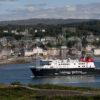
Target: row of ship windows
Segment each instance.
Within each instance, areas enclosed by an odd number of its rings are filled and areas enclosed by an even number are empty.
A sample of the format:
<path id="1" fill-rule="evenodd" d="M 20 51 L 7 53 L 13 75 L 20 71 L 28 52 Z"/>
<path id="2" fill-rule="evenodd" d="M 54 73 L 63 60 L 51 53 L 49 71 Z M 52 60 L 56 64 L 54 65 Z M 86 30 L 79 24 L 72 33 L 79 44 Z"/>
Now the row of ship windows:
<path id="1" fill-rule="evenodd" d="M 58 64 L 61 65 L 71 65 L 69 64 Z M 79 65 L 84 65 L 84 63 L 79 63 Z M 74 65 L 76 65 L 75 62 Z"/>
<path id="2" fill-rule="evenodd" d="M 58 64 L 61 65 L 71 65 L 69 64 Z"/>
<path id="3" fill-rule="evenodd" d="M 71 65 L 69 64 L 58 64 L 61 65 Z M 86 67 L 84 66 L 77 66 L 80 67 Z"/>
<path id="4" fill-rule="evenodd" d="M 71 65 L 69 64 L 58 64 L 61 65 Z M 75 62 L 74 65 L 76 65 Z"/>
<path id="5" fill-rule="evenodd" d="M 77 66 L 80 67 L 86 67 L 84 66 Z"/>
<path id="6" fill-rule="evenodd" d="M 69 64 L 58 64 L 61 65 L 71 65 Z M 84 66 L 77 66 L 80 67 L 86 67 Z M 75 64 L 74 63 L 74 65 L 75 65 Z"/>

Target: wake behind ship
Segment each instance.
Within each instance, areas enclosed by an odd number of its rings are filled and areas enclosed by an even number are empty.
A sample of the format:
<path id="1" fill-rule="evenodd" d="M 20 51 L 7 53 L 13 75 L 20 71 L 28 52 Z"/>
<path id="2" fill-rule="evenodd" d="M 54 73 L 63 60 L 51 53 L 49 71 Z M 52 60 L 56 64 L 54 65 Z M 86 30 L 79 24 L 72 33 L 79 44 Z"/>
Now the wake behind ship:
<path id="1" fill-rule="evenodd" d="M 91 58 L 85 58 L 87 59 L 82 58 L 79 60 L 77 59 L 73 60 L 69 58 L 70 59 L 66 59 L 60 60 L 62 59 L 58 59 L 52 60 L 54 59 L 45 60 L 41 60 L 39 58 L 36 62 L 36 66 L 31 67 L 31 70 L 34 76 L 59 76 L 74 75 L 99 75 L 100 73 L 100 69 L 96 69 L 96 67 L 94 63 L 94 60 Z"/>

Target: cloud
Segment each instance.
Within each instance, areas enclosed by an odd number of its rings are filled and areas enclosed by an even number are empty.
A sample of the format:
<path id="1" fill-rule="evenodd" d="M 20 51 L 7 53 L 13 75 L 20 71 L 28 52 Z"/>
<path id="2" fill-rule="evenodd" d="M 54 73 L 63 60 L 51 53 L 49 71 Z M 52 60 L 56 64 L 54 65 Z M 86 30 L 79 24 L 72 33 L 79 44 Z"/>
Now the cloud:
<path id="1" fill-rule="evenodd" d="M 19 1 L 17 0 L 0 0 L 0 2 L 7 2 L 5 1 L 9 2 L 8 1 L 12 2 L 15 1 Z"/>
<path id="2" fill-rule="evenodd" d="M 39 7 L 43 7 L 47 5 L 46 3 L 39 3 L 37 4 L 30 4 L 24 5 L 27 7 L 32 6 Z"/>
<path id="3" fill-rule="evenodd" d="M 66 5 L 66 9 L 69 11 L 76 11 L 76 6 Z"/>
<path id="4" fill-rule="evenodd" d="M 48 8 L 44 7 L 47 5 L 45 3 L 43 7 L 41 3 L 41 7 L 40 5 L 39 7 L 40 4 L 35 4 L 37 5 L 31 4 L 26 5 L 23 7 L 24 6 L 20 7 L 19 7 L 13 10 L 10 10 L 10 11 L 8 14 L 2 15 L 0 17 L 1 20 L 12 20 L 21 19 L 36 18 L 61 18 L 66 19 L 70 18 L 79 19 L 100 19 L 100 3 L 96 3 L 94 4 L 78 5 L 67 5 L 63 7 L 56 7 Z"/>

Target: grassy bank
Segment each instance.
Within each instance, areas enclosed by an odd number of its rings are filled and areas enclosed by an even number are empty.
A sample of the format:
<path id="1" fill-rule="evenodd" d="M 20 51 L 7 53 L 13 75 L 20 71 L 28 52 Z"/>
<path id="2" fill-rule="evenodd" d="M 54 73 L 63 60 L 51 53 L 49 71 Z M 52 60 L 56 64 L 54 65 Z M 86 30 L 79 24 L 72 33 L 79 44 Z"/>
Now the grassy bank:
<path id="1" fill-rule="evenodd" d="M 48 84 L 43 85 L 39 84 L 41 85 L 34 85 L 30 84 L 26 86 L 27 85 L 22 85 L 18 83 L 17 82 L 17 86 L 16 83 L 12 83 L 12 85 L 0 85 L 0 100 L 100 100 L 100 90 L 98 89 L 85 88 L 75 87 L 69 87 L 56 85 L 52 85 Z"/>

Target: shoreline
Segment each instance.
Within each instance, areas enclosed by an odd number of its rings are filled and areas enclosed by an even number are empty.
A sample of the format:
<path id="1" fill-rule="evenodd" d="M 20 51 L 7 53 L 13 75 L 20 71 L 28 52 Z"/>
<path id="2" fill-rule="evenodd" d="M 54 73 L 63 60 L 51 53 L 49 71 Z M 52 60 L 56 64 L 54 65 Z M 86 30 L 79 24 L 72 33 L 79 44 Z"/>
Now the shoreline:
<path id="1" fill-rule="evenodd" d="M 0 65 L 15 64 L 21 64 L 30 63 L 32 61 L 32 57 L 19 57 L 15 58 L 11 58 L 3 60 L 0 60 Z"/>
<path id="2" fill-rule="evenodd" d="M 34 62 L 34 59 L 36 58 L 28 57 L 17 57 L 15 58 L 11 58 L 3 60 L 0 60 L 0 65 L 15 64 L 23 64 L 27 63 Z M 100 60 L 100 56 L 95 56 L 94 59 L 99 60 Z"/>

